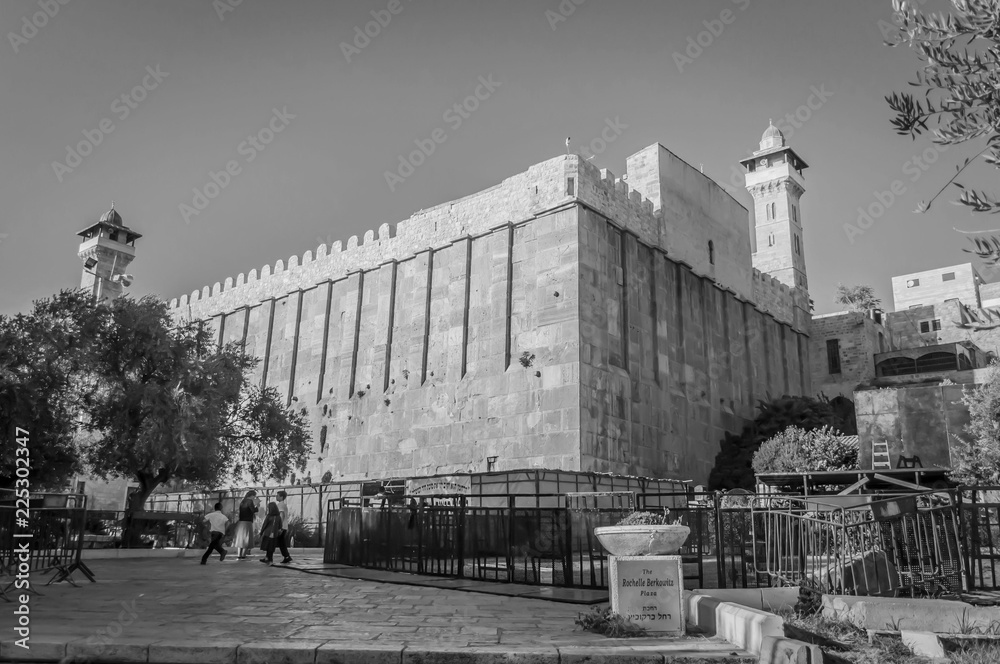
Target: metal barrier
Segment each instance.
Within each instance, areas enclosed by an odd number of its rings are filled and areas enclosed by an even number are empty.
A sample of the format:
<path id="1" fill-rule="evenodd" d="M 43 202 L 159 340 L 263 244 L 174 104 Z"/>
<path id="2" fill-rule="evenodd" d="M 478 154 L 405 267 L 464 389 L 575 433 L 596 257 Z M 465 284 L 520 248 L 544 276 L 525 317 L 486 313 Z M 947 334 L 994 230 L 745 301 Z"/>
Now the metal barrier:
<path id="1" fill-rule="evenodd" d="M 789 585 L 806 585 L 824 592 L 855 595 L 883 595 L 942 596 L 955 595 L 968 589 L 961 543 L 959 511 L 956 496 L 947 490 L 892 496 L 855 495 L 807 497 L 777 496 L 756 496 L 753 501 L 754 539 L 764 542 L 763 556 L 756 557 L 756 570 Z"/>
<path id="2" fill-rule="evenodd" d="M 31 494 L 29 499 L 17 498 L 12 490 L 1 490 L 0 495 L 0 585 L 0 598 L 11 601 L 6 592 L 18 581 L 18 577 L 52 574 L 46 585 L 62 581 L 77 585 L 71 575 L 80 570 L 91 582 L 95 581 L 94 575 L 80 559 L 86 520 L 86 496 L 81 494 Z M 28 588 L 36 592 L 32 583 Z"/>
<path id="3" fill-rule="evenodd" d="M 576 587 L 607 588 L 608 561 L 606 552 L 593 535 L 594 527 L 615 524 L 635 506 L 653 510 L 669 505 L 674 515 L 693 530 L 681 553 L 686 563 L 686 578 L 699 587 L 724 587 L 728 582 L 745 587 L 767 584 L 770 578 L 756 576 L 745 559 L 754 552 L 743 541 L 751 532 L 749 506 L 720 507 L 718 496 L 704 503 L 690 502 L 691 493 L 637 494 L 632 501 L 621 498 L 625 492 L 600 492 L 589 495 L 576 492 L 565 494 L 467 496 L 463 495 L 403 496 L 363 506 L 336 499 L 328 503 L 324 562 L 433 575 L 455 576 L 479 580 Z"/>

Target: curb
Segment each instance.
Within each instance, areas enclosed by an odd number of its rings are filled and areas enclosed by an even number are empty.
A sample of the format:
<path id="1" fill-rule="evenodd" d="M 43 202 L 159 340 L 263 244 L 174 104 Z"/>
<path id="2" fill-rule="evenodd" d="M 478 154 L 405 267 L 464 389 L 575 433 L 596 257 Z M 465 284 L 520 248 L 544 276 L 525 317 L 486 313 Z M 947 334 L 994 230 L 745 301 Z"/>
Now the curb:
<path id="1" fill-rule="evenodd" d="M 163 549 L 124 549 L 106 548 L 104 549 L 81 549 L 81 560 L 133 559 L 144 558 L 187 558 L 200 557 L 206 549 L 167 548 Z M 290 548 L 289 552 L 294 555 L 322 555 L 323 549 L 319 548 L 306 548 Z"/>
<path id="2" fill-rule="evenodd" d="M 134 664 L 668 664 L 679 654 L 687 664 L 710 664 L 731 655 L 727 653 L 700 653 L 684 647 L 674 651 L 667 647 L 630 645 L 594 647 L 543 645 L 523 646 L 498 644 L 467 646 L 411 646 L 342 641 L 303 640 L 259 641 L 243 643 L 230 640 L 199 639 L 180 644 L 161 642 L 149 644 L 122 639 L 112 644 L 96 644 L 81 640 L 61 642 L 32 640 L 30 650 L 22 650 L 9 641 L 0 642 L 0 662 L 57 662 L 67 656 L 107 663 Z M 798 660 L 773 660 L 797 664 Z M 803 660 L 802 664 L 813 664 L 817 661 Z"/>
<path id="3" fill-rule="evenodd" d="M 822 664 L 823 659 L 819 646 L 784 637 L 784 621 L 781 617 L 763 610 L 721 600 L 710 595 L 684 590 L 683 600 L 685 605 L 688 625 L 710 635 L 718 636 L 738 647 L 758 657 L 758 664 Z"/>

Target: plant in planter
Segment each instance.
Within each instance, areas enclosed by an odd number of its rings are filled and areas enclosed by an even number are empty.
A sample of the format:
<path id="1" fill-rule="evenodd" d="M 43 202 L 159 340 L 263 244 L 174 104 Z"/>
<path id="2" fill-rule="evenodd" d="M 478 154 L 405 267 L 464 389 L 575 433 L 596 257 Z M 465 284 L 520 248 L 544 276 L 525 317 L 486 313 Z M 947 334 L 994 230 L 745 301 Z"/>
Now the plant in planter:
<path id="1" fill-rule="evenodd" d="M 670 511 L 664 507 L 661 512 L 632 512 L 615 525 L 594 528 L 594 534 L 609 553 L 618 556 L 644 556 L 673 554 L 679 549 L 690 534 L 690 528 L 679 523 L 679 518 L 670 519 Z"/>

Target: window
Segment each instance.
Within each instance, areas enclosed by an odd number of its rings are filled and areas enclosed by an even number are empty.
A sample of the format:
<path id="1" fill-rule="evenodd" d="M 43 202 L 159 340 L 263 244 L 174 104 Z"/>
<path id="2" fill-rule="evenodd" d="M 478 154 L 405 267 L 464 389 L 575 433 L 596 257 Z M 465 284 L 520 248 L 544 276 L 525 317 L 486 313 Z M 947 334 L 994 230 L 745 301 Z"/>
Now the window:
<path id="1" fill-rule="evenodd" d="M 919 279 L 910 279 L 912 280 L 907 280 L 906 285 L 907 288 L 919 287 L 920 283 Z"/>
<path id="2" fill-rule="evenodd" d="M 929 320 L 921 321 L 919 325 L 921 333 L 928 333 L 934 331 L 938 331 L 942 329 L 942 324 L 941 319 L 933 319 Z"/>
<path id="3" fill-rule="evenodd" d="M 765 205 L 765 210 L 766 220 L 770 220 L 772 219 L 771 212 L 771 207 L 770 203 Z"/>
<path id="4" fill-rule="evenodd" d="M 84 494 L 85 492 L 86 482 L 84 481 L 78 481 L 77 484 L 75 493 L 80 494 Z"/>
<path id="5" fill-rule="evenodd" d="M 792 205 L 791 207 L 792 221 L 798 223 L 797 207 L 796 205 Z"/>
<path id="6" fill-rule="evenodd" d="M 796 234 L 794 237 L 794 242 L 795 250 L 796 254 L 801 254 L 800 241 L 799 237 Z"/>
<path id="7" fill-rule="evenodd" d="M 776 219 L 776 205 L 775 203 L 771 203 L 771 217 L 772 219 Z"/>
<path id="8" fill-rule="evenodd" d="M 775 242 L 775 237 L 773 233 L 772 233 L 768 235 L 768 246 L 774 246 Z"/>
<path id="9" fill-rule="evenodd" d="M 575 196 L 575 178 L 569 177 L 566 182 L 567 182 L 567 188 L 566 195 L 571 196 Z"/>
<path id="10" fill-rule="evenodd" d="M 841 368 L 839 348 L 839 339 L 831 339 L 826 342 L 827 347 L 828 373 L 833 374 L 841 374 Z"/>
<path id="11" fill-rule="evenodd" d="M 956 276 L 954 272 L 948 272 L 950 273 L 946 273 L 942 274 L 942 281 L 950 281 L 955 280 Z"/>
<path id="12" fill-rule="evenodd" d="M 118 240 L 119 235 L 118 231 L 112 231 L 109 236 L 109 240 L 117 242 Z"/>
<path id="13" fill-rule="evenodd" d="M 713 241 L 709 241 L 708 244 L 709 262 L 713 265 L 715 264 L 714 255 L 714 245 Z"/>

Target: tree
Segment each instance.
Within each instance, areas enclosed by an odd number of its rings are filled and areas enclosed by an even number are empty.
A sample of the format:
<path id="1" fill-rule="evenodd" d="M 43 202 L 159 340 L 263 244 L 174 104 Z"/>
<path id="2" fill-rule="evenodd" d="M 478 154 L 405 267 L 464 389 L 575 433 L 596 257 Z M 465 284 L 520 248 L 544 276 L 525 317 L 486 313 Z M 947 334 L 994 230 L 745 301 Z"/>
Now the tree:
<path id="1" fill-rule="evenodd" d="M 763 443 L 753 456 L 752 464 L 755 474 L 797 472 L 815 472 L 858 469 L 858 445 L 856 441 L 848 442 L 840 432 L 828 426 L 808 431 L 792 425 Z"/>
<path id="2" fill-rule="evenodd" d="M 709 486 L 713 489 L 754 488 L 755 480 L 752 465 L 753 456 L 764 442 L 793 425 L 807 431 L 828 426 L 849 435 L 855 435 L 857 431 L 853 410 L 847 411 L 841 407 L 836 407 L 825 397 L 790 396 L 786 395 L 768 402 L 760 402 L 758 417 L 745 427 L 740 435 L 726 434 L 709 477 Z"/>
<path id="3" fill-rule="evenodd" d="M 875 296 L 874 288 L 868 285 L 845 286 L 842 284 L 838 284 L 835 300 L 836 303 L 853 312 L 866 312 L 871 309 L 877 308 L 881 305 L 881 300 Z"/>
<path id="4" fill-rule="evenodd" d="M 966 436 L 954 436 L 956 442 L 952 447 L 952 469 L 949 475 L 954 481 L 969 485 L 1000 485 L 1000 363 L 995 359 L 991 364 L 985 382 L 963 392 L 963 402 L 969 410 L 970 422 L 965 428 Z"/>
<path id="5" fill-rule="evenodd" d="M 92 304 L 90 296 L 82 292 L 64 291 L 53 297 L 35 301 L 31 313 L 0 317 L 0 432 L 4 436 L 0 453 L 0 486 L 9 487 L 14 484 L 15 433 L 19 429 L 27 431 L 30 489 L 35 490 L 60 489 L 71 476 L 80 470 L 80 452 L 75 440 L 79 409 L 91 384 L 87 377 L 86 357 L 90 352 L 99 324 L 98 311 Z"/>
<path id="6" fill-rule="evenodd" d="M 1000 0 L 951 0 L 955 13 L 924 13 L 915 6 L 921 3 L 893 0 L 895 29 L 886 37 L 889 46 L 905 45 L 915 51 L 924 65 L 910 84 L 917 88 L 917 94 L 893 93 L 885 98 L 896 115 L 891 122 L 897 133 L 915 138 L 923 134 L 929 134 L 933 143 L 943 148 L 968 142 L 983 146 L 979 153 L 958 165 L 953 176 L 929 201 L 920 203 L 917 212 L 926 212 L 950 184 L 962 192 L 955 202 L 978 212 L 1000 213 L 1000 203 L 992 194 L 965 187 L 956 180 L 980 156 L 995 168 L 1000 168 L 1000 92 L 997 85 L 997 71 L 1000 66 L 1000 32 L 997 28 Z M 974 239 L 975 249 L 967 250 L 994 264 L 1000 261 L 1000 238 Z"/>
<path id="7" fill-rule="evenodd" d="M 284 478 L 292 468 L 304 469 L 309 447 L 304 414 L 285 409 L 276 390 L 251 385 L 248 376 L 258 360 L 245 356 L 235 343 L 218 350 L 208 330 L 197 324 L 174 327 L 164 302 L 148 297 L 138 301 L 122 297 L 111 302 L 91 365 L 97 388 L 89 403 L 84 426 L 89 439 L 85 446 L 87 463 L 98 477 L 132 477 L 140 486 L 127 508 L 129 514 L 141 509 L 150 493 L 161 483 L 176 479 L 211 487 L 225 480 Z"/>

